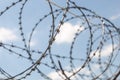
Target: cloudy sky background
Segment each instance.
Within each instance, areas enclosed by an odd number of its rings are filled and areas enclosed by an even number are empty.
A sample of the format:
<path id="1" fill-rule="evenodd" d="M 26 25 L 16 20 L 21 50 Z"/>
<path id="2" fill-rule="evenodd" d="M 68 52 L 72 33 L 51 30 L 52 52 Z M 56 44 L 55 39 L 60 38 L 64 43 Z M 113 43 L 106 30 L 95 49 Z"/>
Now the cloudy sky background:
<path id="1" fill-rule="evenodd" d="M 20 46 L 23 46 L 23 43 L 22 43 L 20 34 L 18 22 L 19 9 L 21 5 L 19 3 L 17 6 L 12 8 L 0 17 L 0 42 L 3 42 L 13 44 L 13 43 Z M 119 6 L 120 1 L 118 0 L 91 0 L 93 1 L 87 0 L 76 0 L 76 3 L 81 6 L 85 7 L 94 11 L 101 16 L 102 16 L 111 20 L 116 26 L 120 27 L 120 5 Z M 24 8 L 23 23 L 23 31 L 25 32 L 25 36 L 27 39 L 28 41 L 28 37 L 30 34 L 32 27 L 34 27 L 34 24 L 38 21 L 38 17 L 43 17 L 45 12 L 46 13 L 47 13 L 51 10 L 47 10 L 49 9 L 48 3 L 44 0 L 38 0 L 34 1 L 33 0 L 29 1 L 25 9 Z M 80 23 L 77 22 L 73 23 L 66 22 L 66 23 L 61 26 L 60 32 L 56 37 L 55 43 L 53 49 L 54 49 L 53 52 L 56 51 L 56 54 L 60 54 L 65 52 L 65 51 L 70 49 L 68 48 L 67 48 L 71 43 L 72 42 L 75 35 L 76 32 L 77 34 L 77 29 L 81 30 L 80 31 L 84 30 L 84 27 L 79 28 Z M 28 62 L 28 64 L 24 64 L 21 59 L 18 60 L 19 57 L 16 57 L 13 53 L 12 55 L 8 52 L 0 48 L 0 67 L 5 68 L 3 69 L 8 69 L 8 72 L 12 73 L 10 74 L 15 74 L 16 72 L 20 72 L 20 70 L 24 70 L 26 67 L 30 65 Z M 46 46 L 48 42 L 49 29 L 48 28 L 49 24 L 51 24 L 50 21 L 47 21 L 51 18 L 49 16 L 47 19 L 42 22 L 41 23 L 39 28 L 37 28 L 37 29 L 33 35 L 33 38 L 31 43 L 31 47 L 32 49 L 44 51 L 44 49 Z M 9 5 L 12 1 L 13 2 L 17 0 L 0 0 L 0 11 L 4 10 L 5 6 Z M 60 78 L 55 72 L 47 71 L 43 68 L 41 68 L 42 70 L 49 74 L 47 75 L 50 77 L 54 80 L 59 80 Z M 104 48 L 106 49 L 103 49 L 103 57 L 104 57 L 108 56 L 111 51 L 111 44 L 109 44 L 109 45 Z M 65 5 L 65 0 L 53 0 L 56 4 L 60 4 L 59 5 L 64 7 Z M 83 72 L 87 73 L 89 75 L 90 73 L 87 69 L 83 69 Z M 31 78 L 31 80 L 38 80 L 39 80 L 37 76 L 36 79 L 35 78 L 33 79 Z M 17 67 L 19 68 L 15 70 L 13 67 Z M 66 72 L 67 75 L 70 75 L 71 73 Z M 34 73 L 33 77 L 38 75 Z M 98 68 L 97 65 L 95 65 L 96 69 Z M 96 58 L 99 56 L 97 55 L 94 57 Z M 19 62 L 17 65 L 13 63 L 16 63 Z M 76 46 L 77 49 L 80 46 Z M 67 67 L 68 65 L 66 64 L 65 66 Z M 61 52 L 58 51 L 62 50 L 61 51 Z M 63 55 L 68 55 L 66 54 L 65 54 Z M 25 65 L 23 66 L 20 65 Z M 40 10 L 39 8 L 40 6 Z M 22 52 L 21 50 L 20 52 Z M 97 54 L 99 54 L 98 52 Z M 27 63 L 27 61 L 25 62 Z M 4 64 L 5 63 L 7 64 Z M 9 64 L 10 63 L 12 64 Z M 19 67 L 20 66 L 22 67 Z"/>

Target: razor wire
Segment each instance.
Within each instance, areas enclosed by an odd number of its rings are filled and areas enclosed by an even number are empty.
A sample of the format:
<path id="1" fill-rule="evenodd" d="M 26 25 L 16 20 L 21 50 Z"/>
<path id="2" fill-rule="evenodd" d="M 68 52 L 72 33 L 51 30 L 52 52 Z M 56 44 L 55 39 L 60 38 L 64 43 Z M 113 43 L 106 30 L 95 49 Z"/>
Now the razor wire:
<path id="1" fill-rule="evenodd" d="M 5 54 L 9 54 L 15 57 L 21 57 L 17 59 L 21 59 L 30 65 L 26 67 L 23 69 L 21 69 L 19 73 L 14 74 L 14 72 L 9 72 L 3 67 L 0 66 L 0 75 L 4 76 L 3 77 L 2 80 L 23 80 L 30 79 L 31 76 L 35 74 L 42 77 L 43 78 L 38 80 L 54 80 L 47 74 L 49 73 L 43 70 L 42 72 L 43 68 L 47 70 L 53 71 L 58 75 L 60 80 L 116 80 L 120 79 L 119 75 L 120 73 L 120 64 L 119 60 L 120 54 L 120 28 L 116 27 L 111 21 L 105 18 L 100 16 L 93 11 L 91 10 L 76 4 L 74 1 L 70 0 L 66 0 L 66 6 L 62 7 L 58 4 L 51 0 L 46 0 L 47 4 L 45 4 L 49 6 L 49 11 L 50 12 L 42 14 L 45 16 L 38 18 L 39 19 L 35 24 L 30 33 L 28 40 L 26 38 L 24 30 L 24 20 L 23 22 L 24 16 L 23 17 L 24 12 L 24 8 L 26 7 L 26 4 L 31 0 L 19 0 L 17 1 L 12 3 L 4 9 L 0 11 L 0 17 L 1 17 L 5 14 L 9 13 L 9 11 L 14 7 L 18 7 L 16 6 L 21 5 L 19 8 L 18 16 L 17 18 L 19 27 L 18 27 L 21 38 L 22 43 L 24 44 L 23 46 L 12 43 L 13 44 L 0 41 L 0 50 L 8 51 Z M 54 50 L 55 40 L 56 42 L 56 36 L 61 32 L 61 28 L 65 23 L 70 22 L 76 22 L 76 21 L 80 22 L 79 28 L 77 30 L 69 48 L 64 54 L 67 54 L 65 55 L 61 54 L 57 54 Z M 31 46 L 31 42 L 34 37 L 34 32 L 40 27 L 41 23 L 45 24 L 44 20 L 48 19 L 46 18 L 50 18 L 49 23 L 50 21 L 49 28 L 49 32 L 44 32 L 44 34 L 48 33 L 48 43 L 44 49 L 45 50 L 40 50 L 32 49 Z M 109 50 L 109 55 L 103 56 L 107 54 L 105 50 Z M 84 46 L 84 52 L 80 51 Z M 68 68 L 67 68 L 63 65 L 68 64 Z M 105 47 L 110 46 L 110 48 L 108 49 Z M 37 58 L 33 56 L 37 54 Z M 84 27 L 83 31 L 80 29 Z M 5 60 L 6 59 L 1 60 L 4 62 Z M 3 63 L 7 65 L 9 64 Z M 25 65 L 20 65 L 23 66 Z"/>

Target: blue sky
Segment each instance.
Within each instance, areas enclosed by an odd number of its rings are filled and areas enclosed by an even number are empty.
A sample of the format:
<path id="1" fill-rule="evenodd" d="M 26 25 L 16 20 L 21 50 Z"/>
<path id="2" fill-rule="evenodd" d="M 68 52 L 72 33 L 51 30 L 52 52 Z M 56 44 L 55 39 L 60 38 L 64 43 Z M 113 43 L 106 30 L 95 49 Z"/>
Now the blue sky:
<path id="1" fill-rule="evenodd" d="M 76 40 L 75 44 L 74 45 L 73 54 L 74 58 L 85 59 L 87 55 L 82 53 L 86 53 L 86 47 L 87 41 L 89 38 L 89 33 L 85 29 L 87 25 L 86 24 L 81 27 L 79 27 L 83 21 L 76 18 L 76 19 L 71 20 L 63 24 L 60 29 L 60 33 L 56 36 L 55 41 L 52 46 L 51 52 L 56 55 L 64 56 L 68 56 L 69 58 L 70 47 L 74 37 L 76 33 L 80 33 L 79 37 Z M 21 38 L 19 27 L 18 22 L 19 24 L 19 18 L 18 20 L 21 4 L 22 3 L 18 3 L 18 4 L 14 6 L 3 14 L 0 18 L 0 42 L 2 42 L 5 44 L 16 45 L 20 47 L 24 48 L 24 44 Z M 28 0 L 28 1 L 23 10 L 22 18 L 22 22 L 24 35 L 26 39 L 26 44 L 28 44 L 29 37 L 32 30 L 32 29 L 39 20 L 41 18 L 42 18 L 50 12 L 50 9 L 48 4 L 46 0 Z M 100 16 L 104 17 L 108 19 L 112 22 L 119 28 L 120 28 L 120 21 L 119 23 L 120 17 L 120 4 L 119 6 L 120 1 L 118 0 L 91 0 L 93 1 L 87 0 L 72 0 L 75 1 L 77 5 L 87 8 L 95 12 Z M 17 55 L 6 50 L 1 47 L 0 48 L 0 67 L 10 74 L 13 75 L 17 74 L 24 70 L 31 65 L 31 62 L 25 59 L 20 57 Z M 43 53 L 47 46 L 49 41 L 49 37 L 50 27 L 52 24 L 52 20 L 51 16 L 48 16 L 40 23 L 34 32 L 33 36 L 31 40 L 31 50 L 42 51 Z M 39 66 L 39 68 L 47 75 L 52 79 L 55 80 L 59 80 L 61 79 L 55 71 L 43 65 Z M 108 40 L 102 50 L 102 58 L 103 62 L 107 59 L 110 54 L 112 49 L 111 40 Z M 54 57 L 53 57 L 57 66 L 58 66 L 58 62 L 56 61 L 60 60 L 64 68 L 65 69 L 70 69 L 70 61 L 67 59 L 61 59 Z M 0 0 L 0 12 L 2 11 L 9 5 L 13 2 L 15 2 L 18 0 Z M 28 77 L 24 80 L 46 80 L 43 78 L 36 71 L 34 72 L 33 72 L 31 77 Z M 13 48 L 7 45 L 8 49 L 13 49 L 14 51 L 27 57 L 28 56 L 25 51 L 21 50 L 18 48 Z M 55 3 L 61 7 L 65 7 L 66 5 L 66 0 L 50 0 Z M 74 61 L 75 67 L 74 71 L 75 71 L 84 63 L 81 61 Z M 41 61 L 45 63 L 52 66 L 49 57 L 47 57 Z M 89 68 L 84 68 L 81 72 L 83 75 L 86 71 L 86 75 L 90 75 L 91 72 L 87 69 Z M 90 56 L 92 56 L 95 51 L 96 47 L 96 46 L 100 45 L 98 44 L 99 40 L 95 42 L 93 49 Z M 61 13 L 56 20 L 55 24 L 57 29 L 57 27 L 62 17 Z M 32 55 L 34 59 L 38 59 L 41 55 L 36 53 L 32 53 Z M 78 14 L 82 14 L 76 9 L 75 10 L 71 9 L 70 11 L 75 14 L 80 15 Z M 117 40 L 114 40 L 115 42 L 114 48 L 118 47 L 118 36 L 114 37 Z M 100 68 L 96 65 L 91 64 L 91 65 L 95 70 L 93 71 L 96 71 Z M 93 60 L 98 60 L 99 52 L 96 52 L 96 55 Z M 118 56 L 114 62 L 115 64 L 119 65 L 119 62 L 116 61 L 119 59 L 120 55 L 118 55 Z M 101 34 L 101 30 L 97 30 L 99 31 L 95 34 L 95 38 Z M 67 18 L 69 18 L 74 15 L 72 15 L 69 13 L 67 13 Z M 68 76 L 72 74 L 66 71 L 67 72 L 65 72 Z M 90 18 L 91 22 L 93 22 L 94 23 L 94 19 Z M 59 8 L 53 5 L 54 6 L 54 10 Z M 3 77 L 0 73 L 0 78 L 4 78 Z M 99 24 L 101 20 L 97 20 L 95 22 L 98 21 Z M 61 75 L 61 71 L 57 72 Z M 99 75 L 99 71 L 95 73 Z M 86 80 L 89 78 L 85 77 L 84 79 Z M 111 69 L 114 71 L 113 66 Z M 71 79 L 76 80 L 74 77 Z M 110 75 L 108 70 L 108 76 Z M 23 0 L 22 4 L 25 1 Z M 117 51 L 114 53 L 117 54 Z M 86 13 L 90 13 L 88 12 L 86 11 Z M 55 15 L 57 14 L 56 12 Z"/>

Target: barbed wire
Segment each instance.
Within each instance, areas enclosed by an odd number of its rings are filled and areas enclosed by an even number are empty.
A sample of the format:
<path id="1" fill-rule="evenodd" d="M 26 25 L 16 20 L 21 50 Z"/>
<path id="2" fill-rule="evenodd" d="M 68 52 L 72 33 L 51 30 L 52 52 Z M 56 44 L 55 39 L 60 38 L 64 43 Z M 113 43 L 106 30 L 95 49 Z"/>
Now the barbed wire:
<path id="1" fill-rule="evenodd" d="M 55 72 L 61 80 L 112 80 L 116 80 L 120 79 L 119 75 L 120 73 L 120 65 L 119 61 L 120 53 L 120 29 L 114 25 L 111 21 L 105 18 L 100 16 L 93 11 L 84 7 L 77 5 L 74 1 L 70 0 L 66 0 L 66 6 L 62 7 L 58 4 L 51 0 L 45 0 L 48 4 L 50 12 L 43 14 L 45 15 L 39 18 L 38 16 L 38 20 L 32 28 L 32 30 L 29 37 L 27 42 L 26 32 L 25 34 L 24 29 L 24 13 L 24 9 L 29 1 L 31 0 L 19 0 L 17 1 L 12 3 L 2 10 L 0 12 L 0 17 L 4 15 L 5 13 L 10 11 L 11 9 L 19 4 L 22 7 L 19 7 L 18 17 L 17 18 L 19 27 L 18 28 L 20 32 L 21 40 L 22 41 L 24 45 L 18 45 L 13 42 L 11 43 L 13 44 L 0 41 L 0 49 L 4 51 L 4 50 L 8 52 L 7 54 L 11 53 L 10 55 L 14 56 L 15 57 L 21 57 L 15 59 L 22 59 L 23 63 L 27 64 L 31 64 L 30 65 L 19 71 L 21 72 L 9 72 L 6 68 L 2 67 L 0 62 L 0 75 L 3 76 L 0 80 L 14 80 L 31 79 L 37 76 L 41 76 L 41 77 L 37 79 L 43 80 L 41 79 L 48 80 L 53 80 L 53 79 L 48 73 L 50 70 L 50 73 Z M 62 55 L 62 51 L 58 51 L 54 52 L 54 45 L 56 40 L 56 36 L 61 32 L 61 27 L 68 22 L 80 22 L 79 28 L 78 28 L 72 41 L 68 51 L 64 52 Z M 44 23 L 46 22 L 42 22 L 47 19 L 48 17 L 49 19 L 49 32 L 45 32 L 44 34 L 48 33 L 48 37 L 50 38 L 45 40 L 49 42 L 48 43 L 44 49 L 45 50 L 40 50 L 32 49 L 31 46 L 32 39 L 34 38 L 34 34 L 37 30 L 40 24 L 40 23 Z M 41 69 L 49 70 L 48 72 Z M 109 55 L 106 54 L 107 50 L 109 54 Z M 83 31 L 80 29 L 84 27 Z M 6 59 L 1 60 L 4 62 L 5 60 Z M 85 51 L 80 51 L 82 49 Z M 61 54 L 56 53 L 61 52 Z M 104 55 L 108 55 L 106 56 L 104 58 Z M 67 66 L 69 68 L 66 68 L 66 64 Z M 13 68 L 16 70 L 16 67 Z M 7 65 L 9 64 L 3 63 Z M 32 75 L 36 74 L 36 76 Z M 109 49 L 106 48 L 109 47 Z M 20 62 L 16 63 L 17 64 Z M 25 65 L 20 65 L 23 66 Z"/>

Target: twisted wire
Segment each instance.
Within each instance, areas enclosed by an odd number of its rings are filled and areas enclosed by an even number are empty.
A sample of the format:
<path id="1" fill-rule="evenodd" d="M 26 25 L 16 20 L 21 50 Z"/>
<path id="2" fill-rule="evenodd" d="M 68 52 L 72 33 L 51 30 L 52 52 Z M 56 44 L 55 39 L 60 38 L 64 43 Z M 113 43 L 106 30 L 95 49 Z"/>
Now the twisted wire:
<path id="1" fill-rule="evenodd" d="M 119 75 L 120 73 L 120 63 L 118 62 L 117 62 L 120 56 L 120 28 L 116 26 L 109 20 L 105 18 L 100 16 L 93 11 L 91 10 L 76 4 L 73 0 L 66 0 L 65 4 L 67 4 L 63 7 L 51 0 L 45 0 L 47 3 L 49 12 L 44 14 L 42 17 L 38 17 L 38 19 L 32 28 L 27 41 L 27 37 L 25 37 L 26 32 L 23 30 L 25 27 L 23 23 L 24 21 L 24 10 L 29 2 L 31 0 L 19 0 L 17 1 L 12 3 L 2 10 L 0 10 L 0 17 L 4 15 L 6 11 L 7 12 L 8 12 L 14 7 L 18 5 L 16 4 L 20 4 L 18 15 L 19 15 L 17 18 L 19 27 L 18 27 L 21 38 L 23 45 L 16 45 L 13 40 L 12 44 L 0 41 L 0 50 L 6 51 L 8 52 L 4 54 L 8 54 L 11 55 L 15 57 L 19 57 L 23 60 L 25 64 L 31 64 L 19 72 L 15 74 L 6 69 L 0 65 L 0 75 L 4 76 L 3 77 L 2 80 L 26 80 L 30 78 L 34 77 L 33 74 L 39 74 L 38 77 L 40 76 L 42 77 L 37 79 L 52 80 L 54 79 L 48 74 L 49 71 L 47 72 L 41 69 L 49 70 L 56 73 L 61 80 L 116 80 L 120 79 Z M 80 22 L 79 28 L 77 30 L 74 34 L 74 35 L 73 39 L 68 48 L 69 51 L 59 54 L 56 53 L 59 51 L 54 52 L 54 48 L 56 44 L 56 38 L 59 33 L 61 33 L 61 29 L 65 23 L 69 22 L 76 22 L 76 21 Z M 46 39 L 47 43 L 46 47 L 44 47 L 44 50 L 38 49 L 40 50 L 34 49 L 32 49 L 31 44 L 33 38 L 34 40 L 34 34 L 42 24 L 41 23 L 45 24 L 44 20 L 49 20 L 47 21 L 51 23 L 48 26 L 48 31 L 43 34 L 48 33 L 48 39 Z M 111 47 L 108 55 L 104 57 L 104 53 L 107 46 Z M 83 47 L 84 44 L 84 52 L 80 52 L 80 51 Z M 69 68 L 66 68 L 66 65 L 68 65 Z M 84 28 L 85 29 L 81 30 L 80 29 L 84 27 Z M 26 21 L 27 25 L 28 24 L 30 23 Z M 93 68 L 96 67 L 97 71 Z M 107 73 L 111 72 L 111 74 Z M 83 71 L 86 70 L 86 72 Z M 43 39 L 38 39 L 41 40 Z"/>

